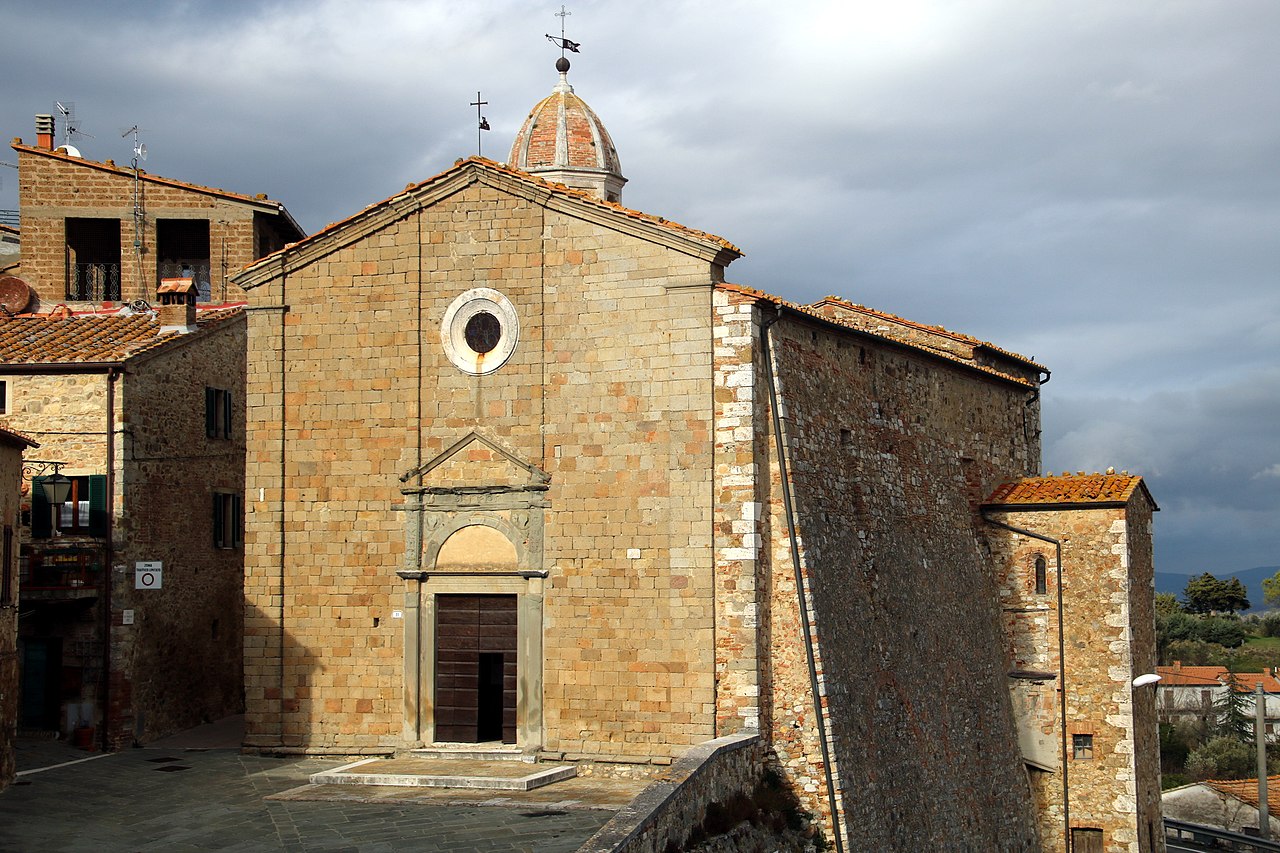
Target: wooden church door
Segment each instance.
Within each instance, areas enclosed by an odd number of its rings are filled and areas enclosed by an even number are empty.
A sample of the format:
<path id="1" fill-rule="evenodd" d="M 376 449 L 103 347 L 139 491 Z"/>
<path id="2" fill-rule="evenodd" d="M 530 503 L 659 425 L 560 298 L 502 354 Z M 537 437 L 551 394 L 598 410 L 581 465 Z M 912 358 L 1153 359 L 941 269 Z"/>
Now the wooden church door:
<path id="1" fill-rule="evenodd" d="M 436 602 L 436 630 L 435 739 L 439 742 L 516 742 L 517 622 L 517 595 L 454 595 L 438 595 Z"/>

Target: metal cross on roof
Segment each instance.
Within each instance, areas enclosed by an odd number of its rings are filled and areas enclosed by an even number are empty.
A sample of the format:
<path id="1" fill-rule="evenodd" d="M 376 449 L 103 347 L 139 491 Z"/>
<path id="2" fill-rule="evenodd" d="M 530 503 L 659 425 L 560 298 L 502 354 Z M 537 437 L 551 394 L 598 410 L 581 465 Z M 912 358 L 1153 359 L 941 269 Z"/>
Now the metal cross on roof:
<path id="1" fill-rule="evenodd" d="M 477 119 L 477 156 L 482 156 L 482 144 L 481 146 L 482 131 L 491 130 L 486 118 L 481 113 L 480 107 L 489 103 L 482 100 L 480 91 L 477 91 L 477 101 L 469 104 L 476 107 Z"/>

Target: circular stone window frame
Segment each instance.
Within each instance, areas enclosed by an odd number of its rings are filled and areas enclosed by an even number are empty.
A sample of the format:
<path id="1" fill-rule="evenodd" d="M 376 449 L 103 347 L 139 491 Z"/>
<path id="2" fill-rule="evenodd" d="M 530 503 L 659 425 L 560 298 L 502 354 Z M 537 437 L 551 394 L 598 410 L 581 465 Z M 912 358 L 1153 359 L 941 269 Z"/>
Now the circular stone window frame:
<path id="1" fill-rule="evenodd" d="M 491 288 L 473 288 L 457 296 L 446 310 L 442 323 L 441 336 L 445 353 L 452 363 L 461 370 L 472 375 L 484 375 L 494 372 L 504 365 L 513 353 L 519 340 L 519 322 L 514 306 L 502 293 Z M 487 353 L 478 353 L 467 343 L 466 328 L 472 318 L 481 313 L 489 313 L 499 321 L 500 333 L 496 346 Z"/>

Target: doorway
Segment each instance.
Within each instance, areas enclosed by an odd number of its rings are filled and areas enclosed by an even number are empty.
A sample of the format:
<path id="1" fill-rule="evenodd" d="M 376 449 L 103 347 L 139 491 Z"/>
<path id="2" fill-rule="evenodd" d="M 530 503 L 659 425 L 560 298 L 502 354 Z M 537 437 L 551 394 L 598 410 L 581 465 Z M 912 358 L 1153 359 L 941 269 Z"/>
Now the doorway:
<path id="1" fill-rule="evenodd" d="M 435 739 L 439 742 L 516 742 L 517 626 L 517 595 L 480 595 L 444 594 L 436 596 L 435 677 Z"/>

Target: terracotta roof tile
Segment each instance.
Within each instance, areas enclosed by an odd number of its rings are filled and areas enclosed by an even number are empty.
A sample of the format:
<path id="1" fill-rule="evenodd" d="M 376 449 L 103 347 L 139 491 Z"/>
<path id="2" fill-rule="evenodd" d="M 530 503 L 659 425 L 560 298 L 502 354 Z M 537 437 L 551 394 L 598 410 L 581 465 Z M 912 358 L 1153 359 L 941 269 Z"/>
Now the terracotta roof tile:
<path id="1" fill-rule="evenodd" d="M 1258 809 L 1258 778 L 1234 780 L 1206 780 L 1204 784 L 1222 793 L 1240 800 L 1255 809 Z M 1280 815 L 1280 775 L 1267 775 L 1268 787 L 1268 812 L 1273 816 Z"/>
<path id="2" fill-rule="evenodd" d="M 1087 474 L 1081 472 L 1074 475 L 1050 476 L 1025 478 L 1006 483 L 998 487 L 987 500 L 986 504 L 1010 506 L 1077 504 L 1081 505 L 1127 503 L 1137 489 L 1146 490 L 1141 477 L 1125 473 Z"/>
<path id="3" fill-rule="evenodd" d="M 1189 686 L 1218 687 L 1223 683 L 1218 679 L 1227 673 L 1227 668 L 1223 666 L 1191 666 L 1178 664 L 1174 666 L 1156 666 L 1156 673 L 1161 676 L 1160 686 Z"/>
<path id="4" fill-rule="evenodd" d="M 0 320 L 0 364 L 61 364 L 121 362 L 144 353 L 183 341 L 190 336 L 170 333 L 159 335 L 160 323 L 153 314 L 89 314 L 64 316 L 60 311 L 57 315 L 22 316 Z M 243 314 L 242 305 L 198 312 L 197 325 L 200 331 L 216 327 Z"/>
<path id="5" fill-rule="evenodd" d="M 24 445 L 35 448 L 41 447 L 39 442 L 27 435 L 0 422 L 0 442 L 6 443 L 12 445 Z"/>
<path id="6" fill-rule="evenodd" d="M 1261 682 L 1265 693 L 1280 693 L 1280 681 L 1271 674 L 1266 672 L 1234 672 L 1235 690 L 1239 692 L 1253 693 L 1256 689 L 1256 685 Z M 1219 680 L 1227 684 L 1227 676 L 1223 675 Z"/>
<path id="7" fill-rule="evenodd" d="M 921 345 L 919 341 L 893 334 L 887 329 L 877 329 L 853 322 L 836 314 L 825 312 L 818 306 L 837 298 L 831 297 L 811 305 L 796 303 L 758 289 L 731 283 L 717 283 L 715 289 L 742 295 L 761 301 L 784 307 L 795 312 L 808 315 L 830 323 L 909 347 L 1018 384 L 1034 388 L 1035 384 L 1024 377 L 1008 373 L 943 350 Z M 927 327 L 889 315 L 839 300 L 844 304 L 886 318 L 892 317 L 897 321 L 924 329 L 934 330 L 934 327 Z M 973 338 L 965 339 L 998 351 L 999 349 Z M 965 337 L 954 333 L 945 333 L 959 339 Z M 1035 363 L 1027 361 L 1028 365 L 1039 368 Z M 1024 361 L 1020 356 L 1010 356 Z"/>

